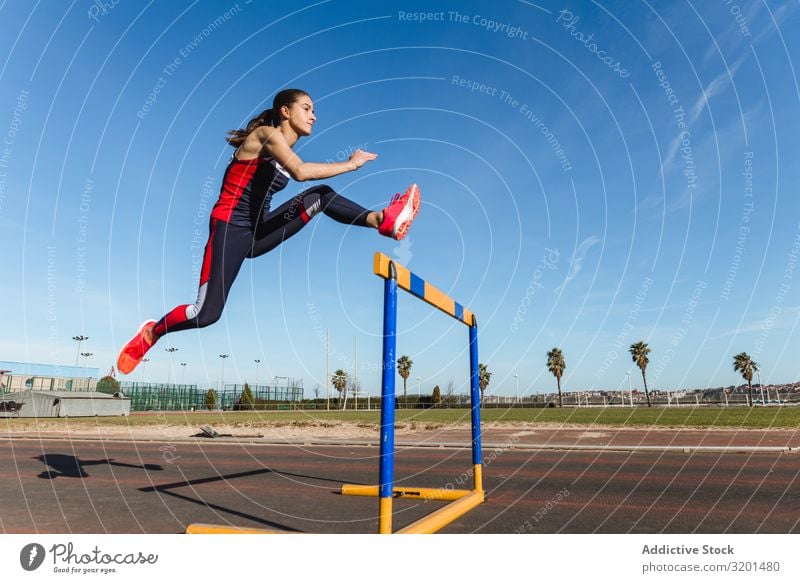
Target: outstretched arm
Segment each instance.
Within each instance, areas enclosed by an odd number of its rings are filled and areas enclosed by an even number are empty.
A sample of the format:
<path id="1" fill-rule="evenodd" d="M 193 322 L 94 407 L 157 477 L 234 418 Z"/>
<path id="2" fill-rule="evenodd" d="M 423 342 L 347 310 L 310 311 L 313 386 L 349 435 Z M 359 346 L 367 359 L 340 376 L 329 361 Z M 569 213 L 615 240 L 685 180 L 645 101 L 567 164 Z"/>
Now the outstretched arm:
<path id="1" fill-rule="evenodd" d="M 356 170 L 368 162 L 377 158 L 377 154 L 356 150 L 346 162 L 328 163 L 322 163 L 304 162 L 289 146 L 284 136 L 277 128 L 262 126 L 253 132 L 243 146 L 246 155 L 250 149 L 258 143 L 260 152 L 266 151 L 297 181 L 315 180 L 328 178 Z M 252 137 L 256 142 L 250 148 L 248 143 Z"/>

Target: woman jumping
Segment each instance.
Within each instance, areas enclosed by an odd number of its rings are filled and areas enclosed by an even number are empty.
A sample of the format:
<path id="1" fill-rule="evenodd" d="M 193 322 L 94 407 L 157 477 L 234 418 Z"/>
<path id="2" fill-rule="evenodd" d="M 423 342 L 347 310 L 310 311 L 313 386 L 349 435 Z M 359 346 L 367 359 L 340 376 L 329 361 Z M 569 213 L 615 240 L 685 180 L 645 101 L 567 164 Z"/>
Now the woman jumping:
<path id="1" fill-rule="evenodd" d="M 122 349 L 117 360 L 118 370 L 125 375 L 133 371 L 150 348 L 166 333 L 208 326 L 220 318 L 227 296 L 245 258 L 253 258 L 267 253 L 298 232 L 319 212 L 343 224 L 377 228 L 380 234 L 399 240 L 405 236 L 420 206 L 420 189 L 414 183 L 403 196 L 397 194 L 383 211 L 372 212 L 339 195 L 327 185 L 313 186 L 271 211 L 270 205 L 274 194 L 287 186 L 290 177 L 298 181 L 325 179 L 356 170 L 378 155 L 357 149 L 345 163 L 304 163 L 292 149 L 300 137 L 310 135 L 316 119 L 311 98 L 305 91 L 287 88 L 276 95 L 272 107 L 250 121 L 244 129 L 229 131 L 228 143 L 236 149 L 224 175 L 220 196 L 211 213 L 208 239 L 205 248 L 196 303 L 177 306 L 158 321 L 150 320 L 143 323 L 135 335 Z"/>

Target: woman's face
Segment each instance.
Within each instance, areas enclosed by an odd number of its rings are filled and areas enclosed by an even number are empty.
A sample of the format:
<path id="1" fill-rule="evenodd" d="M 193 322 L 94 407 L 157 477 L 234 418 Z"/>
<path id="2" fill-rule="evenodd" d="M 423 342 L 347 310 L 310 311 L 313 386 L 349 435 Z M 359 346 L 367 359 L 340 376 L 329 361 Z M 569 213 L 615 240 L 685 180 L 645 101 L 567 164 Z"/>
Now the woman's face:
<path id="1" fill-rule="evenodd" d="M 303 95 L 291 104 L 282 108 L 284 115 L 288 116 L 288 122 L 291 128 L 300 136 L 307 136 L 311 134 L 313 124 L 317 118 L 314 114 L 313 103 L 310 97 Z"/>

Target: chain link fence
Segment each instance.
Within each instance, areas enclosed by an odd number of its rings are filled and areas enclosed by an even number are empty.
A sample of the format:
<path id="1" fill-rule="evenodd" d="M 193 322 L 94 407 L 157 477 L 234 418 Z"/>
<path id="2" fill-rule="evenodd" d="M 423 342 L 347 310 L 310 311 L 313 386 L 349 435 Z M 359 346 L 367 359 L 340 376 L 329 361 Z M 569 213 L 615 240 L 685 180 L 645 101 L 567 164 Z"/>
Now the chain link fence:
<path id="1" fill-rule="evenodd" d="M 226 384 L 222 390 L 200 388 L 196 385 L 183 385 L 137 382 L 121 382 L 119 388 L 123 395 L 131 400 L 131 411 L 186 411 L 207 409 L 218 410 L 234 410 L 238 408 L 246 385 Z M 286 386 L 270 386 L 266 385 L 248 386 L 255 400 L 254 409 L 281 408 L 281 405 L 299 404 L 303 399 L 303 391 L 302 382 L 294 382 Z M 209 399 L 209 391 L 213 391 L 213 397 Z"/>

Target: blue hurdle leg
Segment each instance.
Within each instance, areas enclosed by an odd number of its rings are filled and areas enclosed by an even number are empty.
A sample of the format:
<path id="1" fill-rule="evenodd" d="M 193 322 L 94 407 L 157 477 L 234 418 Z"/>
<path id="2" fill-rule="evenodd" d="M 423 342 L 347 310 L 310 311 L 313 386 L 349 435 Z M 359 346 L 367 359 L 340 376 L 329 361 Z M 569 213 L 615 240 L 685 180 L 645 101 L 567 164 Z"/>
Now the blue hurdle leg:
<path id="1" fill-rule="evenodd" d="M 384 323 L 381 422 L 379 486 L 379 534 L 392 534 L 392 511 L 394 451 L 395 403 L 396 339 L 397 291 L 396 271 L 393 264 L 390 264 L 390 277 L 385 280 L 384 289 Z"/>
<path id="2" fill-rule="evenodd" d="M 473 321 L 469 329 L 470 358 L 471 380 L 471 410 L 472 432 L 472 460 L 474 468 L 474 490 L 482 491 L 482 464 L 481 441 L 480 412 L 479 360 L 478 356 L 477 321 L 473 314 Z"/>

